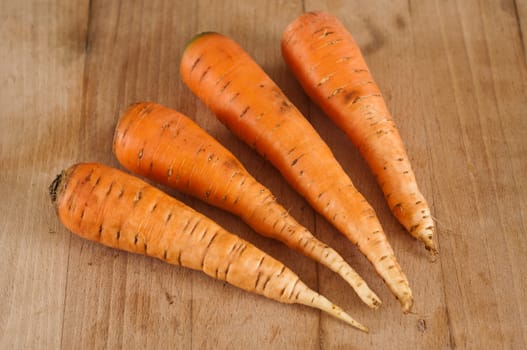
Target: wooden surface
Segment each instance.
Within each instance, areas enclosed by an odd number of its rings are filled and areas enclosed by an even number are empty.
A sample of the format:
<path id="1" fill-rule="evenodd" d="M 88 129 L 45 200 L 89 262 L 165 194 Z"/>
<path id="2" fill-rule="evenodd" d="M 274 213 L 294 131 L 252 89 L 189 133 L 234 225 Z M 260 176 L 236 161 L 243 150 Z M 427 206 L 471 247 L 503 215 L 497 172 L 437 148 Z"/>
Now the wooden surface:
<path id="1" fill-rule="evenodd" d="M 364 349 L 527 348 L 527 342 L 527 77 L 527 2 L 518 0 L 484 1 L 461 0 L 311 1 L 162 1 L 53 1 L 5 0 L 0 2 L 0 198 L 0 344 L 7 349 L 175 348 L 180 349 Z M 60 170 L 78 161 L 97 161 L 118 167 L 110 147 L 115 119 L 129 103 L 148 99 L 175 108 L 190 116 L 237 155 L 250 171 L 274 192 L 295 217 L 343 255 L 357 269 L 385 302 L 381 309 L 373 312 L 362 305 L 348 286 L 333 273 L 275 242 L 259 237 L 236 217 L 174 192 L 169 192 L 289 265 L 310 286 L 330 298 L 372 329 L 367 335 L 306 307 L 280 304 L 213 280 L 201 273 L 171 266 L 149 258 L 116 251 L 76 238 L 60 225 L 50 204 L 46 188 Z M 300 198 L 270 165 L 230 134 L 182 83 L 177 69 L 184 44 L 196 32 L 213 30 L 232 36 L 256 59 L 316 127 L 358 187 L 375 208 L 416 296 L 414 314 L 405 315 L 363 256 Z M 324 9 L 336 14 L 355 36 L 399 126 L 419 182 L 437 220 L 437 238 L 442 258 L 431 264 L 421 245 L 408 236 L 388 211 L 377 184 L 349 141 L 306 97 L 280 57 L 279 38 L 286 25 L 305 10 Z"/>

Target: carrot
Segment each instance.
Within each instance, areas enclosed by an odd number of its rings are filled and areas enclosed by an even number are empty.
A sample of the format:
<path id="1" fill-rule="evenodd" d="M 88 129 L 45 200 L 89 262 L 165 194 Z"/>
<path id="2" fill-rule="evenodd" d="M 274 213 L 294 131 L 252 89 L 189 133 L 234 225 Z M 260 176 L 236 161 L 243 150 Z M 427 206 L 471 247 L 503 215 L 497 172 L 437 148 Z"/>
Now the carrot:
<path id="1" fill-rule="evenodd" d="M 392 249 L 372 208 L 358 191 L 326 145 L 311 125 L 288 99 L 279 88 L 241 47 L 232 40 L 218 33 L 205 33 L 197 36 L 189 43 L 184 51 L 180 67 L 181 76 L 187 85 L 215 114 L 229 129 L 272 163 L 292 186 L 322 215 L 355 244 L 370 261 L 393 293 L 399 300 L 404 311 L 410 311 L 413 300 L 407 279 L 396 260 Z"/>
<path id="2" fill-rule="evenodd" d="M 296 19 L 284 31 L 281 43 L 283 57 L 306 92 L 347 135 L 360 152 L 368 164 L 380 185 L 391 210 L 395 216 L 411 235 L 425 243 L 425 247 L 434 255 L 438 254 L 433 239 L 434 225 L 427 202 L 418 188 L 403 142 L 377 85 L 374 81 L 358 46 L 351 35 L 335 16 L 322 12 L 309 12 Z"/>
<path id="3" fill-rule="evenodd" d="M 294 219 L 276 200 L 272 193 L 252 176 L 238 160 L 235 156 L 189 118 L 178 112 L 158 104 L 145 102 L 132 105 L 124 112 L 116 127 L 113 145 L 113 150 L 118 160 L 124 167 L 133 172 L 196 197 L 210 204 L 228 211 L 240 217 L 257 232 L 265 236 L 282 241 L 288 246 L 319 262 L 338 274 L 348 282 L 367 305 L 376 309 L 381 302 L 364 281 L 335 250 L 320 241 Z"/>
<path id="4" fill-rule="evenodd" d="M 366 328 L 324 297 L 307 287 L 295 273 L 273 258 L 237 236 L 228 232 L 211 220 L 143 181 L 116 169 L 95 163 L 83 163 L 74 165 L 60 174 L 50 185 L 50 194 L 60 220 L 69 230 L 83 238 L 125 251 L 151 256 L 172 264 L 202 271 L 212 277 L 229 283 L 242 289 L 285 303 L 297 303 L 320 309 L 357 328 L 367 332 Z"/>

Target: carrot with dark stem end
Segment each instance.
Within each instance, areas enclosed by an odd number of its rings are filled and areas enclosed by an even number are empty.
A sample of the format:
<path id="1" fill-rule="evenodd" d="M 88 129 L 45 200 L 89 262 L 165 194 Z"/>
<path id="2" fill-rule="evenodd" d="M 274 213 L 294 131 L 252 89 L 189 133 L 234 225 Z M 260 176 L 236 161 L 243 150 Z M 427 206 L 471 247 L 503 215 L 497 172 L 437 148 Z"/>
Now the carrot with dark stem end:
<path id="1" fill-rule="evenodd" d="M 372 76 L 358 46 L 351 35 L 335 16 L 322 12 L 309 12 L 296 19 L 284 31 L 281 43 L 283 57 L 306 92 L 345 133 L 359 150 L 374 174 L 394 215 L 412 236 L 424 242 L 425 246 L 434 256 L 438 253 L 433 240 L 434 224 L 427 202 L 418 188 L 415 176 L 401 137 L 379 89 Z"/>
<path id="2" fill-rule="evenodd" d="M 357 190 L 328 147 L 311 125 L 255 61 L 234 41 L 219 33 L 204 33 L 195 37 L 184 50 L 180 67 L 180 72 L 184 82 L 214 113 L 229 129 L 272 163 L 292 186 L 322 215 L 355 244 L 370 261 L 393 293 L 399 300 L 404 311 L 410 311 L 413 301 L 412 294 L 406 277 L 402 271 L 373 209 Z"/>
<path id="3" fill-rule="evenodd" d="M 133 172 L 198 198 L 210 204 L 228 211 L 240 217 L 259 234 L 282 241 L 291 248 L 300 252 L 336 272 L 352 286 L 362 300 L 370 307 L 377 308 L 381 303 L 379 299 L 366 283 L 335 250 L 320 241 L 294 219 L 283 206 L 278 203 L 270 190 L 256 180 L 245 168 L 234 155 L 188 117 L 176 111 L 154 103 L 143 102 L 131 105 L 122 115 L 115 129 L 113 150 L 117 158 L 122 165 Z"/>
<path id="4" fill-rule="evenodd" d="M 82 163 L 73 166 L 61 173 L 50 185 L 50 194 L 60 220 L 69 230 L 83 238 L 125 251 L 151 256 L 169 263 L 202 271 L 212 277 L 229 283 L 242 289 L 285 303 L 298 303 L 319 309 L 359 329 L 367 332 L 366 328 L 324 297 L 307 287 L 297 275 L 278 261 L 237 236 L 228 232 L 211 220 L 138 178 L 113 168 L 94 163 Z"/>

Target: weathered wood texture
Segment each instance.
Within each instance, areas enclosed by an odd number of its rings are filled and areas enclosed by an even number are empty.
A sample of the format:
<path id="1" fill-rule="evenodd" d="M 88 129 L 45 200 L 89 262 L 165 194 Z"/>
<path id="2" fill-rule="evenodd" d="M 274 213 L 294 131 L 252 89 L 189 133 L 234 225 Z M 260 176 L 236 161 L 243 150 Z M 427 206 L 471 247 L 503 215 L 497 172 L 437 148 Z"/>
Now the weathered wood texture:
<path id="1" fill-rule="evenodd" d="M 265 348 L 338 349 L 361 348 L 423 349 L 466 348 L 527 348 L 527 122 L 527 6 L 525 1 L 358 1 L 246 1 L 99 1 L 51 1 L 7 0 L 0 2 L 0 104 L 0 197 L 0 344 L 6 348 L 157 348 L 200 349 Z M 78 161 L 97 161 L 118 167 L 110 147 L 116 119 L 129 103 L 146 100 L 158 102 L 188 114 L 233 152 L 260 181 L 270 188 L 294 216 L 324 241 L 338 249 L 385 301 L 380 311 L 369 311 L 338 276 L 279 243 L 260 237 L 235 217 L 171 190 L 167 191 L 289 265 L 309 286 L 320 291 L 371 328 L 371 334 L 363 334 L 330 317 L 302 306 L 283 305 L 239 290 L 195 272 L 168 265 L 154 259 L 117 252 L 74 237 L 59 224 L 48 198 L 47 187 L 57 172 Z M 414 291 L 416 313 L 403 316 L 397 303 L 360 253 L 285 183 L 277 171 L 226 130 L 181 82 L 178 64 L 186 41 L 199 31 L 218 31 L 233 37 L 258 61 L 320 132 L 355 183 L 376 210 Z M 437 238 L 442 258 L 431 264 L 421 245 L 407 235 L 391 215 L 368 168 L 341 131 L 306 97 L 281 58 L 279 40 L 285 26 L 304 11 L 324 9 L 337 15 L 355 36 L 399 126 L 419 182 L 437 220 Z"/>

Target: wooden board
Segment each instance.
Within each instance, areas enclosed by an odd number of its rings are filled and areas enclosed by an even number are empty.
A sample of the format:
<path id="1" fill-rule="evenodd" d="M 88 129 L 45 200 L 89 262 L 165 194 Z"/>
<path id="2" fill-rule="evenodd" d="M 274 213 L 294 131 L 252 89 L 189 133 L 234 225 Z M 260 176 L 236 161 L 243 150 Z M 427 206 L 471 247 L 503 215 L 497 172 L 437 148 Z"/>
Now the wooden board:
<path id="1" fill-rule="evenodd" d="M 0 300 L 0 343 L 7 348 L 114 348 L 243 349 L 247 348 L 366 349 L 523 348 L 527 347 L 527 139 L 527 70 L 526 49 L 527 7 L 523 1 L 340 1 L 336 0 L 274 1 L 99 1 L 53 1 L 7 0 L 0 2 L 0 166 Z M 269 187 L 299 221 L 343 254 L 385 302 L 379 311 L 369 310 L 335 274 L 273 241 L 258 236 L 236 217 L 168 189 L 162 188 L 287 264 L 310 286 L 337 303 L 372 330 L 370 334 L 361 333 L 332 318 L 303 306 L 279 304 L 211 279 L 201 273 L 171 266 L 149 258 L 116 251 L 76 238 L 60 225 L 50 204 L 46 189 L 59 170 L 79 161 L 95 161 L 119 167 L 111 151 L 112 132 L 119 115 L 129 103 L 148 100 L 161 103 L 185 113 L 230 149 L 262 183 Z M 307 205 L 269 164 L 232 135 L 183 84 L 179 75 L 179 62 L 185 42 L 200 31 L 219 31 L 232 37 L 256 59 L 319 131 L 356 185 L 375 208 L 397 256 L 410 281 L 415 298 L 414 313 L 406 315 L 359 251 Z M 355 36 L 399 126 L 421 188 L 431 204 L 442 258 L 431 264 L 422 246 L 406 234 L 390 213 L 368 168 L 341 131 L 307 98 L 281 58 L 279 40 L 285 26 L 304 11 L 323 9 L 336 14 Z"/>

